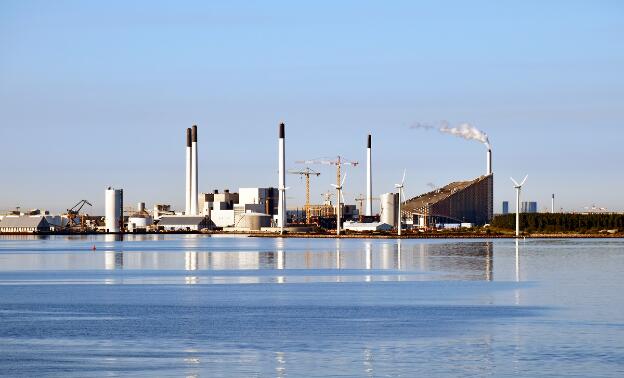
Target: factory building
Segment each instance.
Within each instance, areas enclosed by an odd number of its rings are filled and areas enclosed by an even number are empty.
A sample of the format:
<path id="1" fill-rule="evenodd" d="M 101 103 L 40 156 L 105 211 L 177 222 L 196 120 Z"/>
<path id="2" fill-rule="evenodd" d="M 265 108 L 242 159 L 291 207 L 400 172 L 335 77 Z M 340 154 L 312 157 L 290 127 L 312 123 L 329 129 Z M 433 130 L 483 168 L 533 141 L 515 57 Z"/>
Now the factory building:
<path id="1" fill-rule="evenodd" d="M 200 231 L 203 229 L 208 229 L 212 228 L 212 224 L 208 218 L 203 216 L 162 216 L 158 224 L 158 228 L 167 231 Z"/>
<path id="2" fill-rule="evenodd" d="M 493 216 L 493 175 L 489 174 L 470 181 L 454 182 L 440 188 L 405 201 L 402 205 L 402 214 L 409 216 L 414 216 L 414 223 L 422 227 L 434 224 L 459 223 L 471 223 L 477 225 L 489 224 Z"/>
<path id="3" fill-rule="evenodd" d="M 153 220 L 151 215 L 146 211 L 144 202 L 139 202 L 137 206 L 137 211 L 129 216 L 127 222 L 127 226 L 128 232 L 142 232 L 147 231 L 148 227 L 152 226 Z"/>
<path id="4" fill-rule="evenodd" d="M 264 227 L 270 226 L 270 219 L 268 226 L 265 218 L 260 215 L 267 215 L 273 218 L 278 212 L 278 205 L 279 191 L 275 188 L 257 188 L 240 188 L 238 193 L 231 192 L 227 189 L 222 193 L 215 189 L 213 193 L 200 193 L 198 202 L 203 215 L 209 217 L 216 227 L 227 227 L 248 228 L 249 221 L 253 225 L 259 222 Z M 250 221 L 250 213 L 259 218 L 254 218 Z"/>
<path id="5" fill-rule="evenodd" d="M 153 220 L 158 220 L 163 216 L 168 216 L 175 215 L 175 213 L 172 209 L 171 205 L 169 204 L 155 204 L 153 208 Z"/>

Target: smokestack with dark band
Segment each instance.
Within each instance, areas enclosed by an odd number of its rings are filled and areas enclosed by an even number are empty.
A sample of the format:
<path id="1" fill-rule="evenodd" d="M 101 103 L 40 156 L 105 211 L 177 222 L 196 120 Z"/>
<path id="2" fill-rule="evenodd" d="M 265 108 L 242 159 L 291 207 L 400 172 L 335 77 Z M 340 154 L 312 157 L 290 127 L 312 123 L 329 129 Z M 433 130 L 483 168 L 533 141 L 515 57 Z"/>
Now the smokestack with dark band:
<path id="1" fill-rule="evenodd" d="M 286 224 L 286 219 L 285 178 L 285 126 L 283 122 L 279 126 L 278 153 L 278 187 L 279 191 L 278 214 L 277 226 L 281 229 L 281 232 L 283 232 L 283 228 Z"/>
<path id="2" fill-rule="evenodd" d="M 365 216 L 372 216 L 372 163 L 371 148 L 372 150 L 371 143 L 371 135 L 369 133 L 367 143 L 367 175 L 366 180 L 367 178 L 366 191 L 366 205 Z"/>
<path id="3" fill-rule="evenodd" d="M 192 133 L 191 128 L 187 128 L 186 131 L 186 189 L 185 194 L 186 200 L 185 212 L 186 216 L 191 214 L 191 185 L 192 167 L 191 163 L 192 157 Z"/>
<path id="4" fill-rule="evenodd" d="M 491 175 L 492 173 L 492 152 L 491 148 L 488 148 L 487 155 L 487 175 Z"/>
<path id="5" fill-rule="evenodd" d="M 198 215 L 198 163 L 197 140 L 197 126 L 193 125 L 191 130 L 192 142 L 191 146 L 192 152 L 192 157 L 191 164 L 192 168 L 191 183 L 191 204 L 190 215 Z"/>

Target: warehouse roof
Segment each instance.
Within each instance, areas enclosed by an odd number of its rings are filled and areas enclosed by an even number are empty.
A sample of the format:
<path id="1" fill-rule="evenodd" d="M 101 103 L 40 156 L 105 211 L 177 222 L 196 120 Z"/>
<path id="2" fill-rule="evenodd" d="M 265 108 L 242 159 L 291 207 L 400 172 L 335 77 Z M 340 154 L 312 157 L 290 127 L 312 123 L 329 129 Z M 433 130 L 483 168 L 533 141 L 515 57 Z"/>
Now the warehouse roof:
<path id="1" fill-rule="evenodd" d="M 44 216 L 22 216 L 16 217 L 12 216 L 8 216 L 3 218 L 0 222 L 0 228 L 49 228 L 50 226 Z"/>

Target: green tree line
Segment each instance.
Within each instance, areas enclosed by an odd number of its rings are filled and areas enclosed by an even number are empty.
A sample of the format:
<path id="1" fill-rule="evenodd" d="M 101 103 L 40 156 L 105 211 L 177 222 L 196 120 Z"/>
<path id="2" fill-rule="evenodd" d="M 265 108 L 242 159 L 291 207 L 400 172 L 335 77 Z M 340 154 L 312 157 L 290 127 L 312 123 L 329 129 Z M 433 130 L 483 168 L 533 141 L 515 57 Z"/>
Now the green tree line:
<path id="1" fill-rule="evenodd" d="M 613 229 L 624 230 L 624 214 L 582 214 L 560 213 L 520 213 L 520 227 L 522 231 L 529 232 L 577 232 L 596 231 L 608 229 Z M 515 214 L 507 214 L 494 216 L 491 226 L 503 229 L 515 230 Z"/>

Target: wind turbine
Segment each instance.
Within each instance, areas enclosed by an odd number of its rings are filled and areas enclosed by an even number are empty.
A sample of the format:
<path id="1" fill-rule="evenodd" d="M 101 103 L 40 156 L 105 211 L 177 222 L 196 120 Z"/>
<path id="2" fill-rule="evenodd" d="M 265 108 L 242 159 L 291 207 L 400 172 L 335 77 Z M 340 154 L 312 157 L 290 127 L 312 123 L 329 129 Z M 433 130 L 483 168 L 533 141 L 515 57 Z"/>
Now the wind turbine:
<path id="1" fill-rule="evenodd" d="M 526 175 L 520 184 L 516 183 L 518 182 L 512 178 L 511 177 L 511 181 L 514 183 L 514 187 L 516 190 L 516 237 L 519 237 L 519 228 L 520 200 L 520 195 L 521 189 L 528 177 L 528 175 Z"/>
<path id="2" fill-rule="evenodd" d="M 341 201 L 345 201 L 342 192 L 343 187 L 346 177 L 346 171 L 341 182 L 340 181 L 340 185 L 332 184 L 331 185 L 336 188 L 337 192 L 337 208 L 336 212 L 337 216 L 337 236 L 339 236 L 341 227 L 340 228 L 341 212 Z"/>
<path id="3" fill-rule="evenodd" d="M 404 183 L 406 172 L 405 168 L 404 170 L 402 180 L 400 184 L 395 184 L 395 188 L 397 188 L 399 193 L 398 216 L 398 236 L 401 236 L 402 223 L 401 208 L 401 203 L 402 197 L 404 197 L 403 193 Z"/>

